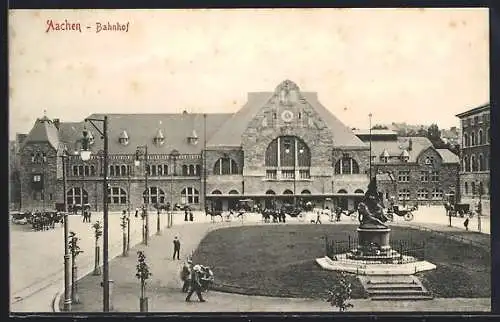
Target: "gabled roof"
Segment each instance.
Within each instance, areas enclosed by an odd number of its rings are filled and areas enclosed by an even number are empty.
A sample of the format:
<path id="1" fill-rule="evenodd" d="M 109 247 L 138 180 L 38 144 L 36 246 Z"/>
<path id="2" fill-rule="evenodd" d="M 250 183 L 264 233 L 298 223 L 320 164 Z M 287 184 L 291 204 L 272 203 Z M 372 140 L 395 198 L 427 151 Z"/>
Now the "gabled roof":
<path id="1" fill-rule="evenodd" d="M 440 154 L 443 163 L 459 163 L 459 157 L 451 151 L 448 149 L 436 149 L 436 151 Z"/>
<path id="2" fill-rule="evenodd" d="M 273 92 L 252 92 L 248 94 L 248 99 L 245 105 L 221 126 L 221 127 L 208 142 L 206 146 L 213 147 L 219 147 L 223 146 L 234 147 L 240 147 L 242 136 L 248 125 L 275 93 Z M 325 123 L 332 133 L 335 147 L 366 147 L 366 145 L 346 126 L 321 104 L 318 100 L 317 93 L 311 92 L 300 92 L 303 98 L 309 103 L 319 116 Z"/>
<path id="3" fill-rule="evenodd" d="M 372 140 L 372 157 L 375 157 L 376 162 L 378 162 L 381 155 L 383 155 L 384 151 L 387 152 L 390 157 L 395 157 L 400 158 L 404 150 L 408 151 L 409 157 L 408 162 L 416 162 L 419 154 L 424 150 L 432 146 L 430 140 L 425 137 L 397 137 L 397 139 L 389 141 L 385 140 Z M 409 144 L 411 138 L 413 148 L 409 149 Z"/>
<path id="4" fill-rule="evenodd" d="M 275 94 L 271 92 L 252 92 L 248 94 L 248 98 L 246 104 L 223 124 L 207 142 L 207 147 L 219 147 L 223 146 L 232 147 L 241 147 L 241 138 L 249 123 L 266 103 Z"/>
<path id="5" fill-rule="evenodd" d="M 28 135 L 24 140 L 21 149 L 28 143 L 43 142 L 48 142 L 53 148 L 57 150 L 59 146 L 59 140 L 58 131 L 56 127 L 51 120 L 45 116 L 37 119 L 33 127 Z"/>
<path id="6" fill-rule="evenodd" d="M 181 154 L 200 154 L 203 148 L 204 132 L 204 118 L 203 114 L 195 114 L 188 113 L 184 114 L 92 114 L 89 118 L 103 119 L 104 115 L 108 115 L 109 154 L 134 154 L 138 145 L 148 145 L 148 152 L 152 154 L 168 154 L 175 149 Z M 60 124 L 60 136 L 62 141 L 67 145 L 69 152 L 79 148 L 79 142 L 82 136 L 83 126 L 84 122 L 73 123 L 65 122 Z M 207 124 L 206 129 L 208 139 L 232 114 L 207 114 L 206 119 Z M 95 137 L 94 144 L 91 145 L 92 152 L 96 152 L 103 149 L 103 142 L 90 124 L 87 124 L 87 129 L 93 132 Z M 159 129 L 168 134 L 166 135 L 164 144 L 160 145 L 153 144 L 153 140 L 157 134 Z M 187 138 L 192 135 L 193 130 L 200 134 L 199 139 L 199 143 L 195 145 L 188 143 Z M 118 139 L 125 130 L 129 138 L 129 143 L 126 145 L 119 144 Z M 98 126 L 102 129 L 102 125 L 97 123 Z"/>

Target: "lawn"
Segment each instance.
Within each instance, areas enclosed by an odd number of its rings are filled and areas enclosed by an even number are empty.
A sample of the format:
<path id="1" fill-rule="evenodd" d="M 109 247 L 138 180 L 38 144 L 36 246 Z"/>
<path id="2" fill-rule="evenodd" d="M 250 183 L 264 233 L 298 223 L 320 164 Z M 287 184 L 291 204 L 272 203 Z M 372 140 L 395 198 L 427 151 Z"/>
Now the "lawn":
<path id="1" fill-rule="evenodd" d="M 211 232 L 201 242 L 193 257 L 194 262 L 209 265 L 213 269 L 216 279 L 215 289 L 220 291 L 252 295 L 310 298 L 324 298 L 327 290 L 337 283 L 338 273 L 321 269 L 314 260 L 325 255 L 325 235 L 330 240 L 347 240 L 349 235 L 356 238 L 356 225 L 269 225 L 264 226 L 226 228 Z M 483 246 L 479 247 L 450 240 L 441 235 L 404 227 L 392 227 L 391 240 L 411 240 L 418 243 L 425 240 L 426 246 L 425 259 L 437 265 L 436 271 L 418 274 L 424 284 L 436 297 L 490 297 L 490 251 Z M 348 275 L 352 284 L 353 298 L 365 298 L 363 287 L 354 275 Z"/>

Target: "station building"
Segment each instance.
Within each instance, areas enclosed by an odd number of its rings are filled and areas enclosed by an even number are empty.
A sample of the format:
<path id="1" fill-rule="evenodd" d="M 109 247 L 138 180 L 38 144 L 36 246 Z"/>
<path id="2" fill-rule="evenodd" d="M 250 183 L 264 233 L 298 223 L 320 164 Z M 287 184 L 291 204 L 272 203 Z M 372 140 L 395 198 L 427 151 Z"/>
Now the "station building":
<path id="1" fill-rule="evenodd" d="M 310 201 L 320 207 L 339 206 L 350 209 L 354 208 L 364 195 L 369 182 L 370 158 L 370 145 L 364 133 L 355 133 L 325 108 L 318 99 L 317 93 L 301 91 L 295 83 L 287 80 L 278 85 L 274 91 L 249 93 L 246 104 L 235 113 L 205 114 L 190 113 L 168 114 L 108 114 L 109 164 L 109 209 L 116 211 L 138 207 L 144 204 L 186 204 L 195 209 L 212 208 L 225 210 L 235 206 L 240 200 L 251 199 L 264 207 L 276 204 Z M 101 210 L 103 196 L 102 173 L 103 140 L 90 124 L 83 122 L 63 122 L 45 117 L 37 119 L 29 135 L 20 137 L 18 152 L 21 209 L 52 208 L 66 198 L 68 204 L 90 204 L 93 210 Z M 372 137 L 372 173 L 379 173 L 382 186 L 387 168 L 399 178 L 397 184 L 385 182 L 385 194 L 395 193 L 402 200 L 416 200 L 425 195 L 420 189 L 427 189 L 426 200 L 435 200 L 454 189 L 454 166 L 458 170 L 458 160 L 449 152 L 434 149 L 428 140 L 423 143 L 422 138 L 399 138 L 391 134 Z M 80 156 L 84 128 L 89 133 L 92 158 L 83 162 Z M 136 152 L 141 146 L 147 146 L 148 160 L 135 166 Z M 430 169 L 429 159 L 440 174 L 421 177 L 423 169 Z M 63 192 L 63 163 L 66 170 L 67 188 Z M 104 114 L 91 114 L 89 118 L 103 119 Z M 422 186 L 421 179 L 427 177 L 427 182 Z M 62 159 L 63 152 L 69 156 Z"/>

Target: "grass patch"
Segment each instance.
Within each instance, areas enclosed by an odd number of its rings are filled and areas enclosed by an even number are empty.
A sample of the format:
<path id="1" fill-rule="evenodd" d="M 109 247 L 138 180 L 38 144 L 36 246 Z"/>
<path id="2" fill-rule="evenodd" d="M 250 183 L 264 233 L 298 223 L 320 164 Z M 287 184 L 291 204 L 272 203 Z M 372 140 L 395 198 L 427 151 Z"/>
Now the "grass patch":
<path id="1" fill-rule="evenodd" d="M 194 262 L 208 265 L 213 268 L 216 279 L 216 290 L 251 295 L 308 298 L 325 298 L 327 289 L 331 288 L 337 283 L 339 275 L 335 272 L 323 270 L 315 263 L 315 259 L 325 255 L 325 235 L 330 240 L 347 240 L 349 236 L 356 237 L 356 225 L 269 225 L 268 226 L 236 227 L 217 230 L 210 233 L 203 239 L 193 256 Z M 425 259 L 437 265 L 437 270 L 418 274 L 427 289 L 437 297 L 490 297 L 490 269 L 491 265 L 489 247 L 480 247 L 447 239 L 444 235 L 403 227 L 392 227 L 391 240 L 411 240 L 417 243 L 426 242 Z M 364 298 L 365 294 L 362 285 L 352 273 L 349 277 L 352 284 L 352 298 Z"/>

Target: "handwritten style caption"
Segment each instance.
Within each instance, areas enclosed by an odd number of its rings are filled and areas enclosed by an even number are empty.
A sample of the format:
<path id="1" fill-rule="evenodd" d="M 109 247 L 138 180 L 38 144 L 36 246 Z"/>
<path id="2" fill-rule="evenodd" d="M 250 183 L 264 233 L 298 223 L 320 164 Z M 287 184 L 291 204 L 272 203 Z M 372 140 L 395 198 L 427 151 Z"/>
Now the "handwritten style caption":
<path id="1" fill-rule="evenodd" d="M 95 22 L 95 26 L 89 25 L 85 25 L 83 30 L 91 31 L 91 32 L 95 30 L 95 33 L 106 32 L 128 32 L 129 30 L 130 22 L 123 22 L 125 23 L 118 22 L 112 23 L 108 21 L 106 22 Z M 51 19 L 46 21 L 46 33 L 53 32 L 78 32 L 82 33 L 82 26 L 80 22 L 70 22 L 66 19 L 62 22 L 58 22 Z"/>

